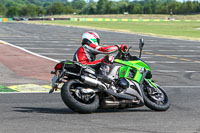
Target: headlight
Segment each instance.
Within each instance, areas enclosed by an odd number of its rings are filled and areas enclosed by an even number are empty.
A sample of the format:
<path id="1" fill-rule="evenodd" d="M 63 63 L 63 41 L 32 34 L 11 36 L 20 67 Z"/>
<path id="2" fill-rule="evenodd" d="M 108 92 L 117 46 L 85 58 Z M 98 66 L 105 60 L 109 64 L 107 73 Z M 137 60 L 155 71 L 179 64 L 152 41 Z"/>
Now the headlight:
<path id="1" fill-rule="evenodd" d="M 140 70 L 139 70 L 141 74 L 143 74 L 145 70 L 145 68 L 140 68 Z"/>

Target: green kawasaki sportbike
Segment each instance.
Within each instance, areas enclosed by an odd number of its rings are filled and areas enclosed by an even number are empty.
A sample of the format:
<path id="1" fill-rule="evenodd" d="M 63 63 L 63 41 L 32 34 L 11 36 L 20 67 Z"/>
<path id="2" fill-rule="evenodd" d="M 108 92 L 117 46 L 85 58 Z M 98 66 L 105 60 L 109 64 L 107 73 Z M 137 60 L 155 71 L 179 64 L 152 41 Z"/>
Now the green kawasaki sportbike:
<path id="1" fill-rule="evenodd" d="M 55 66 L 55 71 L 52 71 L 52 74 L 55 74 L 52 80 L 52 88 L 49 93 L 51 93 L 59 87 L 61 82 L 61 95 L 62 99 L 67 106 L 74 111 L 81 113 L 90 113 L 95 111 L 99 108 L 108 109 L 122 109 L 129 108 L 140 107 L 145 105 L 151 109 L 157 111 L 165 111 L 169 108 L 169 104 L 168 97 L 165 90 L 151 80 L 152 76 L 151 69 L 148 64 L 144 61 L 140 59 L 144 43 L 143 39 L 140 39 L 140 45 L 139 43 L 140 53 L 139 58 L 135 56 L 131 56 L 129 52 L 130 48 L 126 51 L 122 51 L 119 47 L 119 51 L 115 57 L 114 63 L 111 65 L 106 79 L 99 75 L 97 70 L 95 70 L 85 65 L 72 61 L 63 61 L 59 63 Z"/>

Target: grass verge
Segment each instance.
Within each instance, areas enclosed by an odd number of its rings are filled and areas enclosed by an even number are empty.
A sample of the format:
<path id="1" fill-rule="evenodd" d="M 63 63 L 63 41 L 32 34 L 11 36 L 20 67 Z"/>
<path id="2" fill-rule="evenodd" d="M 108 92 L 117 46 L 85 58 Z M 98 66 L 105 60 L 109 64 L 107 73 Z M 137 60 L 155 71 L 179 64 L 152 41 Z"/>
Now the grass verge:
<path id="1" fill-rule="evenodd" d="M 30 22 L 28 23 L 48 24 L 69 26 L 74 26 L 91 28 L 104 29 L 118 31 L 133 33 L 145 34 L 150 35 L 167 37 L 174 38 L 185 39 L 192 40 L 196 40 L 200 41 L 200 23 L 198 22 L 176 22 L 172 21 L 166 22 L 87 22 L 79 21 L 75 22 L 69 21 L 36 21 L 38 22 L 33 21 L 35 22 Z"/>
<path id="2" fill-rule="evenodd" d="M 16 90 L 13 90 L 5 86 L 1 85 L 0 86 L 0 93 L 3 92 L 16 92 Z"/>

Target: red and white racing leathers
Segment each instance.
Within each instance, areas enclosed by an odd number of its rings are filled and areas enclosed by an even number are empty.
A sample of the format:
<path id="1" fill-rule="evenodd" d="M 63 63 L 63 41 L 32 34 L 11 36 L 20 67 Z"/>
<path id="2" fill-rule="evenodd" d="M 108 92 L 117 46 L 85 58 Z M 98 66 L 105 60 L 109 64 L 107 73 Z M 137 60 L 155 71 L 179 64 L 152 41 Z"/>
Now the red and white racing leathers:
<path id="1" fill-rule="evenodd" d="M 96 46 L 96 45 L 92 43 L 88 45 L 86 44 L 82 46 L 75 52 L 73 60 L 76 61 L 77 61 L 83 64 L 91 66 L 91 67 L 97 69 L 95 68 L 100 67 L 101 62 L 103 62 L 104 58 L 103 58 L 96 60 L 94 59 L 96 59 L 96 55 L 99 54 L 105 54 L 112 53 L 118 50 L 118 47 L 116 46 L 105 46 L 107 47 L 100 46 Z"/>

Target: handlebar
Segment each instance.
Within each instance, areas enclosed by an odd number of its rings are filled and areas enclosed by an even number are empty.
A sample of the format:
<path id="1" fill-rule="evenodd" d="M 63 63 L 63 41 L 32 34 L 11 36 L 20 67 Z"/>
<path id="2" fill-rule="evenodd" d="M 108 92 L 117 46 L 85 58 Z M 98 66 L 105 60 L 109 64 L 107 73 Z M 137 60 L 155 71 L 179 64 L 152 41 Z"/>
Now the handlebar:
<path id="1" fill-rule="evenodd" d="M 130 55 L 130 53 L 129 52 L 132 47 L 129 47 L 128 50 L 124 51 L 123 51 L 121 47 L 117 46 L 118 47 L 118 51 L 119 51 L 115 57 L 115 59 L 117 59 L 128 60 Z"/>

